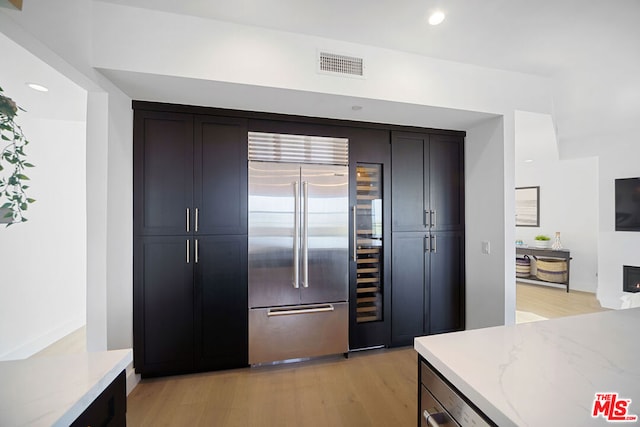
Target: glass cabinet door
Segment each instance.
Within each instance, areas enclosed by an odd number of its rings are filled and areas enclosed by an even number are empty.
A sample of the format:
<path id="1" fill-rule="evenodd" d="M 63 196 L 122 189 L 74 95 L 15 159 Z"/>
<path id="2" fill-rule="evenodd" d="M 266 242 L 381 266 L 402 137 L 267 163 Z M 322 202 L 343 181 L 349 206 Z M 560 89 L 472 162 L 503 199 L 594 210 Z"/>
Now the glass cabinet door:
<path id="1" fill-rule="evenodd" d="M 357 323 L 371 322 L 383 320 L 382 305 L 383 297 L 382 293 L 383 285 L 383 219 L 382 190 L 382 165 L 358 163 L 356 173 L 357 196 L 355 225 L 356 229 L 356 259 L 357 267 L 356 290 L 357 296 L 356 319 Z"/>

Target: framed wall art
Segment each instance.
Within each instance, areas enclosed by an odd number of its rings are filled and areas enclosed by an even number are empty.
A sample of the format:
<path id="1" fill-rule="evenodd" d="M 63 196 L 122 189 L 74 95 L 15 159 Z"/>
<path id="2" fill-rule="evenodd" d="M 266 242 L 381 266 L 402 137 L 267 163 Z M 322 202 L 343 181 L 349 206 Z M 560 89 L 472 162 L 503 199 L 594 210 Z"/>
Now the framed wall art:
<path id="1" fill-rule="evenodd" d="M 539 227 L 540 223 L 540 207 L 539 203 L 540 193 L 540 189 L 539 185 L 534 187 L 519 187 L 515 189 L 515 200 L 516 222 L 516 226 L 525 227 Z"/>

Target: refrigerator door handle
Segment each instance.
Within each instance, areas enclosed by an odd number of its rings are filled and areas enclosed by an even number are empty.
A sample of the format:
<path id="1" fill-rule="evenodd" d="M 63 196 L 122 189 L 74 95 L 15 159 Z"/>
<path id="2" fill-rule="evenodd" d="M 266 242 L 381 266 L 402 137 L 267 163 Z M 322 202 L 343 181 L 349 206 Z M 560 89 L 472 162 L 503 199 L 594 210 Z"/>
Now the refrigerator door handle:
<path id="1" fill-rule="evenodd" d="M 293 256 L 293 287 L 297 289 L 299 286 L 299 218 L 299 184 L 297 181 L 293 183 L 294 193 L 294 221 Z"/>
<path id="2" fill-rule="evenodd" d="M 307 288 L 309 287 L 308 278 L 308 221 L 309 217 L 308 208 L 308 183 L 309 182 L 305 181 L 302 183 L 303 187 L 303 234 L 302 243 L 303 269 L 303 273 L 302 283 L 303 287 Z"/>
<path id="3" fill-rule="evenodd" d="M 268 317 L 277 316 L 293 315 L 326 312 L 334 311 L 334 306 L 331 304 L 324 304 L 322 305 L 306 306 L 283 308 L 269 308 L 267 314 Z"/>

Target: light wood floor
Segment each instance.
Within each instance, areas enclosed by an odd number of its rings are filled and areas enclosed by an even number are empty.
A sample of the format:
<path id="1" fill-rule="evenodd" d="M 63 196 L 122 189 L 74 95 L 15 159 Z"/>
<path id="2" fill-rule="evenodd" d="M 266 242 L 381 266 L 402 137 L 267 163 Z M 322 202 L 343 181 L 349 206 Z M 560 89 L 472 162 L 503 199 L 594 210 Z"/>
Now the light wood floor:
<path id="1" fill-rule="evenodd" d="M 384 426 L 412 426 L 416 424 L 417 356 L 412 348 L 356 352 L 348 359 L 338 357 L 286 365 L 262 367 L 143 380 L 128 396 L 127 422 L 131 426 Z M 604 311 L 593 294 L 571 290 L 568 294 L 562 289 L 538 285 L 518 283 L 516 289 L 517 309 L 549 318 Z M 86 333 L 84 327 L 32 357 L 86 351 Z"/>
<path id="2" fill-rule="evenodd" d="M 346 426 L 416 426 L 417 412 L 417 353 L 411 348 L 376 350 L 352 354 L 349 359 L 338 357 L 285 365 L 269 366 L 199 374 L 143 380 L 128 397 L 127 423 L 132 426 Z"/>
<path id="3" fill-rule="evenodd" d="M 609 310 L 601 307 L 595 295 L 596 294 L 571 290 L 568 294 L 564 288 L 558 288 L 542 285 L 527 284 L 518 282 L 516 286 L 516 309 L 533 313 L 548 318 L 555 318 L 581 314 L 585 314 Z"/>
<path id="4" fill-rule="evenodd" d="M 133 426 L 386 426 L 412 426 L 416 424 L 417 368 L 417 353 L 411 348 L 357 352 L 348 359 L 332 358 L 294 364 L 254 368 L 143 380 L 128 397 L 127 422 Z M 561 289 L 537 285 L 517 284 L 517 309 L 534 313 L 549 318 L 603 311 L 593 294 L 575 291 L 568 293 Z"/>

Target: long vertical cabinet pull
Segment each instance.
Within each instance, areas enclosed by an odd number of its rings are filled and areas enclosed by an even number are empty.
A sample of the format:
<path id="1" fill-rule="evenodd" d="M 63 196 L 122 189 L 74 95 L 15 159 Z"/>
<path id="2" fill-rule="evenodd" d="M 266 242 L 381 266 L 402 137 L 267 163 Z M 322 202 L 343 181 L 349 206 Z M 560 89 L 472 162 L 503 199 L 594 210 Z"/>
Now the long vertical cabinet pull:
<path id="1" fill-rule="evenodd" d="M 353 261 L 357 263 L 357 209 L 357 205 L 354 205 L 353 208 Z"/>
<path id="2" fill-rule="evenodd" d="M 297 289 L 299 286 L 299 185 L 297 181 L 293 183 L 294 201 L 294 227 L 293 250 L 293 287 Z"/>
<path id="3" fill-rule="evenodd" d="M 199 262 L 199 254 L 198 243 L 198 239 L 195 239 L 195 260 L 194 260 L 196 264 Z"/>
<path id="4" fill-rule="evenodd" d="M 186 263 L 189 264 L 190 262 L 190 246 L 188 238 L 186 241 Z"/>
<path id="5" fill-rule="evenodd" d="M 186 231 L 187 233 L 190 232 L 190 208 L 186 208 Z"/>
<path id="6" fill-rule="evenodd" d="M 199 209 L 197 208 L 195 208 L 195 232 L 198 232 L 199 224 Z"/>
<path id="7" fill-rule="evenodd" d="M 435 235 L 431 235 L 432 239 L 433 237 L 432 251 L 433 253 L 437 253 L 437 236 Z"/>
<path id="8" fill-rule="evenodd" d="M 303 209 L 304 210 L 303 215 L 304 219 L 303 228 L 302 250 L 303 262 L 303 281 L 302 283 L 303 287 L 307 288 L 309 287 L 308 278 L 308 221 L 309 217 L 308 208 L 308 182 L 304 181 L 303 184 L 303 200 L 304 204 Z"/>

